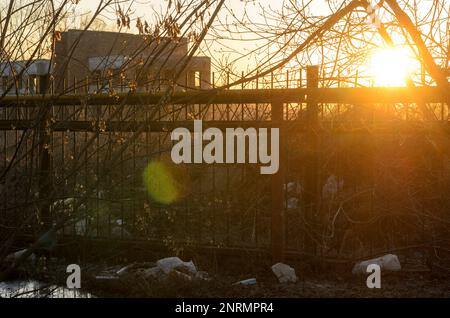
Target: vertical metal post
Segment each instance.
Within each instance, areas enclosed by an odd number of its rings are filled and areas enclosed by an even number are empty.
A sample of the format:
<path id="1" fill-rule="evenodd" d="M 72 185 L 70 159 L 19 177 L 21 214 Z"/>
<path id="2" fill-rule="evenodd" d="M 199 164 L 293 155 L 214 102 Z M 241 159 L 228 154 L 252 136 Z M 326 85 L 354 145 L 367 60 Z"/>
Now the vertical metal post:
<path id="1" fill-rule="evenodd" d="M 305 248 L 307 253 L 315 255 L 316 251 L 316 245 L 312 236 L 314 231 L 310 231 L 315 227 L 315 216 L 317 211 L 318 201 L 318 146 L 319 138 L 318 134 L 319 122 L 318 120 L 319 110 L 313 90 L 318 88 L 319 80 L 319 66 L 308 66 L 306 70 L 308 94 L 308 99 L 306 112 L 307 120 L 307 130 L 306 137 L 309 144 L 306 165 L 305 196 L 305 220 L 307 224 L 307 228 L 311 230 L 305 235 Z"/>
<path id="2" fill-rule="evenodd" d="M 280 152 L 279 157 L 279 169 L 276 173 L 272 175 L 271 190 L 271 251 L 274 264 L 275 263 L 284 261 L 285 243 L 285 213 L 283 204 L 284 192 L 283 194 L 284 176 L 284 164 L 285 164 L 283 124 L 283 103 L 279 101 L 272 101 L 271 106 L 271 113 L 272 127 L 279 128 L 279 148 Z"/>
<path id="3" fill-rule="evenodd" d="M 51 227 L 50 203 L 51 181 L 51 157 L 49 148 L 51 143 L 49 130 L 48 125 L 48 116 L 49 115 L 45 114 L 42 119 L 39 126 L 39 188 L 40 213 L 41 223 L 44 232 Z"/>

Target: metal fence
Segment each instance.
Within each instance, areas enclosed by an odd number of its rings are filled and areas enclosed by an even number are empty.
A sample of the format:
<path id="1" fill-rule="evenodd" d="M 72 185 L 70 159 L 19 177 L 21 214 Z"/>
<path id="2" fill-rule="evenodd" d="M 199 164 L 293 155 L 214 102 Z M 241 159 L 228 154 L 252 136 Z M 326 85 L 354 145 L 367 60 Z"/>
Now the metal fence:
<path id="1" fill-rule="evenodd" d="M 82 94 L 59 96 L 3 98 L 0 109 L 0 161 L 1 167 L 0 232 L 3 241 L 17 233 L 38 237 L 45 230 L 62 220 L 66 222 L 57 233 L 62 237 L 99 238 L 158 242 L 175 250 L 191 246 L 206 246 L 218 249 L 232 248 L 269 250 L 277 260 L 289 253 L 338 258 L 353 258 L 410 246 L 437 247 L 448 243 L 450 201 L 448 197 L 450 186 L 450 158 L 448 93 L 435 87 L 407 88 L 319 88 L 317 71 L 312 70 L 305 88 L 212 90 L 176 93 L 162 104 L 163 94 L 137 93 L 111 94 Z M 202 119 L 204 128 L 249 127 L 280 127 L 280 169 L 276 175 L 261 175 L 257 164 L 172 164 L 169 154 L 173 145 L 169 133 L 176 127 L 192 128 L 194 119 Z M 164 187 L 167 183 L 177 185 L 176 194 L 170 204 L 161 203 L 146 189 L 146 170 L 149 166 L 155 169 L 151 175 Z"/>

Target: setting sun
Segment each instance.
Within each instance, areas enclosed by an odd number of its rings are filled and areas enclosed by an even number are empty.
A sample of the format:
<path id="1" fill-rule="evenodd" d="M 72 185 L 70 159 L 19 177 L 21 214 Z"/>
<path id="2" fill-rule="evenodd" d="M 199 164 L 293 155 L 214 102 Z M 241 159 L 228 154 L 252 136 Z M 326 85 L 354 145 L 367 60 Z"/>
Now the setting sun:
<path id="1" fill-rule="evenodd" d="M 406 82 L 405 79 L 412 69 L 413 60 L 409 56 L 408 52 L 403 49 L 394 48 L 392 49 L 381 49 L 374 51 L 371 56 L 370 65 L 372 75 L 376 86 L 405 86 Z"/>

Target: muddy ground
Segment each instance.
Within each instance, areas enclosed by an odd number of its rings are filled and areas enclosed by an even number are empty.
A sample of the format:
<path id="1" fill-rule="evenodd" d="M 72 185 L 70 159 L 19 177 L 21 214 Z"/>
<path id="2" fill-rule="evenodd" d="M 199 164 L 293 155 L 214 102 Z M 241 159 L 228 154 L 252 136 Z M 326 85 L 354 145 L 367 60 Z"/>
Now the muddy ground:
<path id="1" fill-rule="evenodd" d="M 350 297 L 450 297 L 450 279 L 426 274 L 402 274 L 390 275 L 383 278 L 381 289 L 368 289 L 363 278 L 342 278 L 338 279 L 314 278 L 303 279 L 294 284 L 280 284 L 269 278 L 258 277 L 258 284 L 250 286 L 232 285 L 238 279 L 235 277 L 217 277 L 209 282 L 189 282 L 177 280 L 167 281 L 163 283 L 159 282 L 135 280 L 111 283 L 90 282 L 86 287 L 88 291 L 99 297 L 239 297 Z"/>
<path id="2" fill-rule="evenodd" d="M 254 270 L 246 266 L 230 268 L 226 270 L 220 269 L 207 268 L 197 265 L 198 269 L 209 273 L 209 280 L 196 280 L 188 281 L 177 276 L 170 276 L 158 279 L 143 276 L 139 271 L 133 271 L 126 275 L 112 279 L 98 279 L 97 276 L 112 276 L 127 263 L 119 264 L 82 264 L 82 291 L 87 292 L 96 297 L 202 297 L 331 297 L 413 297 L 450 297 L 450 274 L 444 270 L 430 269 L 423 266 L 412 268 L 406 266 L 401 272 L 386 272 L 381 274 L 381 289 L 370 289 L 366 287 L 366 276 L 356 276 L 351 274 L 351 268 L 344 266 L 339 268 L 321 267 L 314 268 L 302 266 L 302 264 L 289 264 L 297 270 L 298 283 L 283 284 L 279 283 L 269 267 L 260 267 Z M 65 262 L 59 259 L 39 266 L 24 268 L 17 272 L 15 279 L 34 279 L 65 287 L 67 275 Z M 252 277 L 256 278 L 257 284 L 249 286 L 233 285 L 237 281 Z M 153 266 L 154 262 L 148 262 L 141 266 L 149 267 Z"/>

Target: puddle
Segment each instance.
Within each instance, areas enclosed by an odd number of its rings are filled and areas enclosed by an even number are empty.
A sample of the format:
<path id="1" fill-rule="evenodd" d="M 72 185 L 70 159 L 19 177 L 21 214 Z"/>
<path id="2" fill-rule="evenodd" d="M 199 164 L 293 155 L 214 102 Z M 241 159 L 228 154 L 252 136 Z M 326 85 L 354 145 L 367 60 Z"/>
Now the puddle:
<path id="1" fill-rule="evenodd" d="M 84 292 L 74 289 L 70 289 L 63 287 L 55 285 L 51 285 L 37 281 L 29 280 L 31 281 L 18 281 L 0 282 L 0 298 L 93 298 L 94 296 L 88 293 Z"/>

